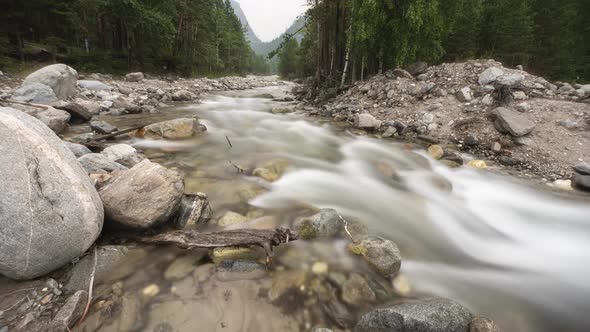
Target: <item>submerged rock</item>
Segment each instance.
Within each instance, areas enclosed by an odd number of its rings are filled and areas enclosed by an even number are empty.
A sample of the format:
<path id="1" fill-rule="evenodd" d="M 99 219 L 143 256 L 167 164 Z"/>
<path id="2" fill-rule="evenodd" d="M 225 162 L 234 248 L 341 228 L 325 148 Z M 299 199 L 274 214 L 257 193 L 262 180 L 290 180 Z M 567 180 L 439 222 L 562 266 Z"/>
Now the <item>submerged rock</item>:
<path id="1" fill-rule="evenodd" d="M 100 189 L 99 193 L 104 205 L 105 213 L 109 220 L 119 225 L 132 228 L 145 229 L 168 221 L 177 210 L 184 193 L 184 183 L 178 174 L 148 160 L 145 160 L 127 171 L 118 173 L 109 183 Z"/>
<path id="2" fill-rule="evenodd" d="M 343 283 L 342 290 L 342 297 L 343 301 L 351 305 L 358 306 L 376 301 L 377 298 L 374 291 L 371 288 L 366 280 L 359 274 L 353 273 L 347 281 Z"/>
<path id="3" fill-rule="evenodd" d="M 0 188 L 11 188 L 0 192 L 0 237 L 4 239 L 0 253 L 0 273 L 14 279 L 32 279 L 50 272 L 60 267 L 83 254 L 95 241 L 102 229 L 104 215 L 101 201 L 85 171 L 80 165 L 73 154 L 59 138 L 41 122 L 22 112 L 9 108 L 0 108 L 0 184 Z"/>
<path id="4" fill-rule="evenodd" d="M 82 315 L 85 307 L 88 295 L 87 291 L 83 290 L 80 290 L 69 297 L 66 302 L 58 312 L 51 322 L 51 329 L 54 331 L 66 331 L 70 329 Z"/>
<path id="5" fill-rule="evenodd" d="M 320 212 L 310 217 L 299 220 L 296 224 L 296 228 L 300 238 L 303 239 L 310 239 L 326 237 L 333 237 L 339 235 L 343 229 L 343 222 L 340 218 L 340 216 L 336 210 L 332 209 L 322 209 Z"/>
<path id="6" fill-rule="evenodd" d="M 216 223 L 220 226 L 230 226 L 243 223 L 247 221 L 247 217 L 232 211 L 227 211 Z"/>
<path id="7" fill-rule="evenodd" d="M 389 240 L 384 239 L 380 237 L 373 236 L 363 239 L 360 243 L 349 245 L 349 250 L 353 253 L 361 256 L 383 276 L 387 278 L 392 278 L 398 273 L 401 267 L 401 263 L 402 259 L 401 254 L 396 244 Z"/>
<path id="8" fill-rule="evenodd" d="M 416 332 L 469 332 L 472 316 L 469 310 L 457 303 L 447 299 L 435 298 L 407 302 L 381 309 L 374 310 L 363 315 L 354 329 L 355 332 L 389 332 L 393 331 Z"/>
<path id="9" fill-rule="evenodd" d="M 34 84 L 42 84 L 47 86 L 52 89 L 58 99 L 66 99 L 76 94 L 76 86 L 78 74 L 74 69 L 64 64 L 54 64 L 38 70 L 26 77 L 22 85 L 24 87 Z"/>
<path id="10" fill-rule="evenodd" d="M 126 255 L 128 251 L 127 247 L 123 246 L 101 246 L 96 249 L 96 267 L 94 267 L 94 261 L 95 259 L 93 250 L 90 252 L 75 265 L 68 275 L 68 279 L 64 286 L 64 290 L 69 293 L 81 290 L 87 290 L 90 282 L 89 277 L 92 273 L 93 269 L 95 270 L 95 284 L 98 285 L 105 281 L 112 271 L 123 259 Z"/>
<path id="11" fill-rule="evenodd" d="M 157 139 L 185 139 L 190 138 L 199 133 L 206 131 L 206 127 L 199 123 L 198 119 L 190 118 L 182 118 L 158 123 L 147 126 L 137 132 L 137 136 L 141 137 Z"/>
<path id="12" fill-rule="evenodd" d="M 500 330 L 498 326 L 490 319 L 483 317 L 477 316 L 471 321 L 470 328 L 469 332 L 499 332 Z"/>

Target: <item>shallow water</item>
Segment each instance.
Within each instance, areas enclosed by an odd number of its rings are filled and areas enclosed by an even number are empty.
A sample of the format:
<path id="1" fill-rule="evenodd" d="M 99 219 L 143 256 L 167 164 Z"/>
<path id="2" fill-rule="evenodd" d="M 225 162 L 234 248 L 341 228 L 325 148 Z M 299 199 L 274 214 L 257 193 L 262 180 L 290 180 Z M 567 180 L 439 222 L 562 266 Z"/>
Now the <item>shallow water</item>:
<path id="1" fill-rule="evenodd" d="M 360 221 L 375 233 L 395 241 L 403 253 L 402 274 L 410 281 L 412 296 L 437 295 L 457 300 L 475 312 L 495 319 L 503 331 L 587 331 L 590 324 L 590 250 L 590 199 L 554 194 L 542 187 L 531 187 L 489 172 L 466 169 L 451 170 L 433 163 L 423 153 L 406 144 L 352 135 L 343 128 L 295 114 L 275 115 L 268 111 L 281 103 L 251 97 L 261 93 L 283 94 L 284 86 L 208 96 L 202 104 L 175 106 L 159 114 L 104 117 L 119 128 L 179 117 L 197 116 L 208 128 L 207 134 L 189 141 L 171 142 L 144 140 L 129 141 L 153 160 L 180 171 L 185 177 L 187 190 L 208 193 L 216 218 L 226 211 L 234 211 L 255 218 L 265 216 L 264 227 L 289 226 L 295 217 L 310 212 L 311 208 L 335 208 L 347 219 Z M 144 330 L 191 330 L 197 324 L 205 330 L 291 331 L 304 330 L 317 325 L 337 327 L 332 316 L 318 314 L 329 297 L 322 298 L 320 289 L 333 287 L 333 276 L 318 279 L 317 289 L 308 290 L 271 304 L 265 294 L 280 280 L 289 279 L 300 270 L 309 271 L 314 262 L 326 262 L 330 270 L 343 275 L 357 271 L 371 275 L 356 259 L 345 253 L 345 240 L 295 243 L 279 251 L 276 267 L 265 276 L 244 280 L 239 276 L 213 278 L 212 266 L 206 265 L 186 279 L 175 281 L 165 280 L 161 273 L 181 252 L 174 249 L 156 249 L 140 256 L 151 263 L 139 265 L 125 281 L 125 289 L 139 289 L 151 283 L 159 284 L 164 294 L 143 309 Z M 253 168 L 268 166 L 288 167 L 279 180 L 271 183 L 247 175 Z M 368 309 L 364 306 L 344 310 L 352 315 Z M 247 171 L 239 175 L 234 165 Z M 320 300 L 311 301 L 310 291 Z M 104 325 L 97 330 L 110 330 Z"/>

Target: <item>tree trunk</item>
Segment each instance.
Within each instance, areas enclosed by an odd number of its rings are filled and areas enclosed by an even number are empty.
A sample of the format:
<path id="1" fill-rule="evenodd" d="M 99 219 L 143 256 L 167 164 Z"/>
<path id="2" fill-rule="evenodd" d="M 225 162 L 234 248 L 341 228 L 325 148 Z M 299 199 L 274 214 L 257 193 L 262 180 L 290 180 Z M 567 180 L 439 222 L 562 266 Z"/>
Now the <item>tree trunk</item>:
<path id="1" fill-rule="evenodd" d="M 319 86 L 321 82 L 321 70 L 322 48 L 322 40 L 321 35 L 322 37 L 321 28 L 321 23 L 319 15 L 319 0 L 315 0 L 315 7 L 318 12 L 317 25 L 317 44 L 318 48 L 317 48 L 316 71 L 315 76 L 316 86 L 320 87 Z"/>

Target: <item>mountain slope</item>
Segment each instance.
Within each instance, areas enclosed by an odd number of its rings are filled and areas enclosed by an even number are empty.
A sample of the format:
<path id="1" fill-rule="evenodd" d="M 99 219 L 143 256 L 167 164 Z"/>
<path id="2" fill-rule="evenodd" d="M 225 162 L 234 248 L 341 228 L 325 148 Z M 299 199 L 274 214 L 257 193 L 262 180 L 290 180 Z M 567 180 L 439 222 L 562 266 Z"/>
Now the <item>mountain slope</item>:
<path id="1" fill-rule="evenodd" d="M 235 0 L 231 0 L 232 6 L 236 15 L 240 20 L 244 28 L 246 36 L 249 41 L 254 52 L 257 54 L 266 56 L 267 55 L 278 47 L 281 43 L 285 34 L 292 34 L 300 30 L 305 24 L 305 17 L 301 16 L 280 36 L 269 42 L 262 42 L 252 29 L 249 24 L 248 20 L 239 3 Z M 300 42 L 303 37 L 303 32 L 300 32 L 294 37 Z"/>

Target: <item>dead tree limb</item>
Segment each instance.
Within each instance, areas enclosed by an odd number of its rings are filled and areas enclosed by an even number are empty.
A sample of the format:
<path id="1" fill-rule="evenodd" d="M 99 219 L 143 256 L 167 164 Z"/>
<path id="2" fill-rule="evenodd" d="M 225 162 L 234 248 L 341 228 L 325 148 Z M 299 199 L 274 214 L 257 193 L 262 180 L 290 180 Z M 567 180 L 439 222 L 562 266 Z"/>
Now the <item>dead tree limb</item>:
<path id="1" fill-rule="evenodd" d="M 264 248 L 267 254 L 267 258 L 271 256 L 273 247 L 288 243 L 298 239 L 297 233 L 288 229 L 281 228 L 273 230 L 235 230 L 216 232 L 199 232 L 192 230 L 175 231 L 161 234 L 151 237 L 141 237 L 136 240 L 149 244 L 170 244 L 188 250 L 200 248 L 209 249 L 233 247 L 256 246 Z"/>
<path id="2" fill-rule="evenodd" d="M 51 108 L 51 106 L 38 104 L 23 102 L 13 100 L 9 99 L 1 99 L 2 103 L 3 102 L 22 105 L 34 107 L 38 108 L 47 109 Z"/>
<path id="3" fill-rule="evenodd" d="M 228 159 L 228 162 L 237 170 L 238 174 L 241 174 L 245 173 L 245 170 L 239 166 L 234 163 L 231 159 Z M 228 136 L 226 135 L 225 137 L 228 143 L 229 147 L 228 151 L 229 151 L 233 148 L 233 144 L 231 142 Z"/>
<path id="4" fill-rule="evenodd" d="M 118 136 L 139 130 L 145 127 L 147 125 L 141 125 L 143 126 L 138 126 L 119 131 L 106 135 L 101 136 L 94 138 L 90 139 L 85 143 L 90 143 L 97 142 L 117 137 Z"/>
<path id="5" fill-rule="evenodd" d="M 97 249 L 95 245 L 93 252 L 94 256 L 94 262 L 93 267 L 90 278 L 88 290 L 88 296 L 86 305 L 83 313 L 79 321 L 77 322 L 79 323 L 83 322 L 87 315 L 89 311 L 91 302 L 92 300 L 94 281 L 96 272 L 97 260 Z"/>

